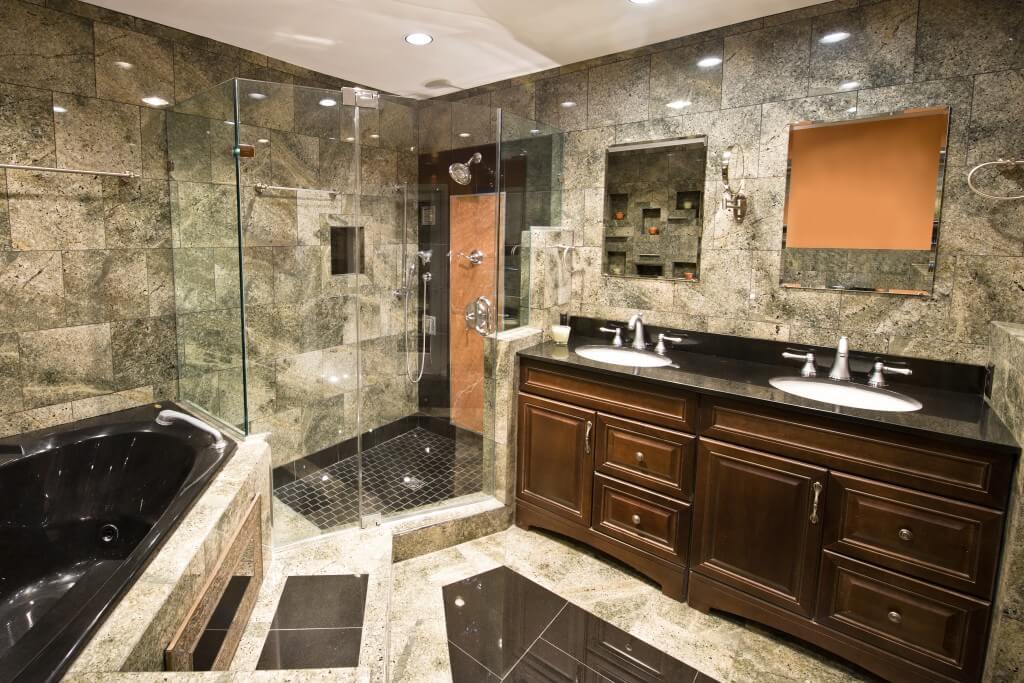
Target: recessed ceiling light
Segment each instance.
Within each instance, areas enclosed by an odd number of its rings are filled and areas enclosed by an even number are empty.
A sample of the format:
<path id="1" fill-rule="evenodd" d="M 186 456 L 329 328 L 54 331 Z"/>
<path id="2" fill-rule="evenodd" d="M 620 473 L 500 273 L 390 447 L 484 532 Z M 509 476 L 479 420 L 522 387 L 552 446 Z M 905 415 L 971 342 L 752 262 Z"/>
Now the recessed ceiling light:
<path id="1" fill-rule="evenodd" d="M 254 100 L 264 100 L 268 97 L 266 94 L 258 92 L 253 92 L 248 94 L 248 97 Z"/>
<path id="2" fill-rule="evenodd" d="M 267 144 L 271 141 L 269 139 L 265 138 L 261 138 L 257 140 L 258 143 L 263 144 Z"/>
<path id="3" fill-rule="evenodd" d="M 113 64 L 119 68 L 126 70 L 129 70 L 133 68 L 133 64 L 129 62 L 125 61 L 114 61 Z"/>
<path id="4" fill-rule="evenodd" d="M 459 134 L 458 132 L 458 137 L 463 138 L 467 138 L 471 137 L 471 134 L 467 132 L 460 132 Z"/>
<path id="5" fill-rule="evenodd" d="M 346 137 L 345 140 L 347 142 L 354 142 L 356 138 L 352 137 Z"/>
<path id="6" fill-rule="evenodd" d="M 159 107 L 168 105 L 170 103 L 168 101 L 160 97 L 154 96 L 150 96 L 148 97 L 142 98 L 142 101 L 150 106 Z"/>
<path id="7" fill-rule="evenodd" d="M 715 56 L 709 56 L 699 60 L 696 65 L 702 68 L 708 68 L 716 66 L 722 63 L 722 58 Z"/>
<path id="8" fill-rule="evenodd" d="M 369 138 L 370 137 L 372 139 L 379 139 L 380 135 L 378 134 L 370 134 Z"/>
<path id="9" fill-rule="evenodd" d="M 676 109 L 677 110 L 686 108 L 692 104 L 690 101 L 681 99 L 669 102 L 666 106 L 672 109 Z"/>
<path id="10" fill-rule="evenodd" d="M 560 106 L 563 108 L 573 108 L 577 106 L 577 104 L 575 101 L 567 100 L 562 102 L 561 101 Z"/>
<path id="11" fill-rule="evenodd" d="M 319 101 L 319 105 L 326 107 L 332 107 L 337 105 L 337 101 L 333 99 L 329 98 L 324 98 Z"/>
<path id="12" fill-rule="evenodd" d="M 860 83 L 856 81 L 845 81 L 840 84 L 840 89 L 845 90 L 851 90 L 855 89 L 859 87 Z"/>
<path id="13" fill-rule="evenodd" d="M 53 108 L 53 112 L 58 113 L 66 113 L 67 109 L 63 107 L 58 105 L 54 105 Z"/>
<path id="14" fill-rule="evenodd" d="M 416 33 L 412 33 L 405 36 L 405 41 L 410 44 L 416 46 L 424 46 L 433 42 L 433 37 L 425 33 L 418 32 Z"/>
<path id="15" fill-rule="evenodd" d="M 842 31 L 837 31 L 825 35 L 819 39 L 819 42 L 823 44 L 831 44 L 840 42 L 850 37 L 850 33 Z"/>

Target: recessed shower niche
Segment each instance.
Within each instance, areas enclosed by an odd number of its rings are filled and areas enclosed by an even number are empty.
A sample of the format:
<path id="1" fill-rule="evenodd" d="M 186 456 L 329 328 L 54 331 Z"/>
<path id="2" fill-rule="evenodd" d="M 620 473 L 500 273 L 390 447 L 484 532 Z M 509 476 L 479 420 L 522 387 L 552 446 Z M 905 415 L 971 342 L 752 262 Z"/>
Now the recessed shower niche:
<path id="1" fill-rule="evenodd" d="M 703 201 L 707 155 L 706 136 L 633 144 L 615 145 L 607 149 L 606 170 L 603 271 L 606 275 L 662 279 L 698 280 L 699 274 L 699 257 L 703 219 Z"/>

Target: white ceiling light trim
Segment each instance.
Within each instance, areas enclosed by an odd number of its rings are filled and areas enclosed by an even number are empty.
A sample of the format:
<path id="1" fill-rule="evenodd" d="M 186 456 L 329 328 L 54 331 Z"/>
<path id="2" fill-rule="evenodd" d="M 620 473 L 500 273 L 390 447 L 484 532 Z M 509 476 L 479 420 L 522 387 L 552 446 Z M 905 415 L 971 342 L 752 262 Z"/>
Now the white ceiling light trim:
<path id="1" fill-rule="evenodd" d="M 405 42 L 415 46 L 425 46 L 433 42 L 433 37 L 428 34 L 420 32 L 414 32 L 405 36 Z"/>

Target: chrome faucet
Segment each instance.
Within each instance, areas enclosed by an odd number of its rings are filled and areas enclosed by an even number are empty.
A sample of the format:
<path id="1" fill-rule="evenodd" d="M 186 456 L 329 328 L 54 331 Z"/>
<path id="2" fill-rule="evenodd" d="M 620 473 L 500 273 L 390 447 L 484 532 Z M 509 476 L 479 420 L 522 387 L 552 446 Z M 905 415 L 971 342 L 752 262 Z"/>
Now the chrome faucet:
<path id="1" fill-rule="evenodd" d="M 192 426 L 210 435 L 214 440 L 213 446 L 217 449 L 222 449 L 228 444 L 221 432 L 203 421 L 188 414 L 172 410 L 161 410 L 155 419 L 156 423 L 165 426 L 169 426 L 177 422 L 183 422 Z"/>
<path id="2" fill-rule="evenodd" d="M 628 328 L 635 331 L 634 337 L 631 346 L 637 350 L 646 350 L 646 342 L 644 330 L 644 326 L 641 313 L 637 313 L 632 316 L 628 322 Z"/>
<path id="3" fill-rule="evenodd" d="M 885 374 L 897 374 L 905 376 L 909 376 L 913 374 L 909 368 L 895 367 L 890 366 L 881 361 L 876 361 L 867 382 L 868 385 L 875 388 L 883 388 L 888 385 L 884 377 Z"/>
<path id="4" fill-rule="evenodd" d="M 851 377 L 849 367 L 849 342 L 847 336 L 841 336 L 839 340 L 831 369 L 829 373 L 829 379 L 837 381 L 850 381 Z"/>
<path id="5" fill-rule="evenodd" d="M 602 327 L 599 328 L 601 332 L 610 334 L 614 334 L 614 338 L 612 342 L 612 346 L 617 347 L 622 347 L 623 345 L 622 336 L 621 332 L 622 332 L 621 328 L 615 327 Z"/>

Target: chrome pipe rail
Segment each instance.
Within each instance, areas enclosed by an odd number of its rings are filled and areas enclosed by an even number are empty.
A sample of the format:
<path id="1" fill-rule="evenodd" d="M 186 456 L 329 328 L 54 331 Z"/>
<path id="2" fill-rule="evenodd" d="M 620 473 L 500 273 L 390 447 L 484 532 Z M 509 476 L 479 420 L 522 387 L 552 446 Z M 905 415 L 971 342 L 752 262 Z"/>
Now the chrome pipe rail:
<path id="1" fill-rule="evenodd" d="M 253 186 L 258 195 L 271 190 L 278 190 L 300 192 L 328 192 L 333 198 L 339 194 L 338 190 L 327 188 L 320 189 L 316 188 L 306 188 L 282 186 L 271 185 L 264 183 L 257 183 Z"/>
<path id="2" fill-rule="evenodd" d="M 7 164 L 0 164 L 0 168 L 24 171 L 33 171 L 76 174 L 124 178 L 129 179 L 134 178 L 138 178 L 140 175 L 130 171 L 120 172 L 101 171 L 78 169 L 70 169 L 29 165 Z"/>

